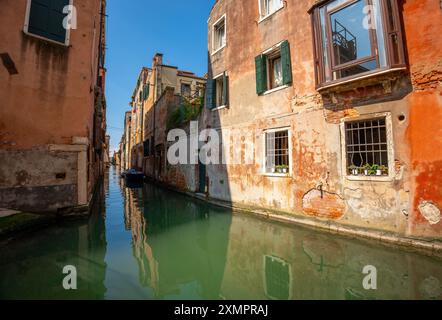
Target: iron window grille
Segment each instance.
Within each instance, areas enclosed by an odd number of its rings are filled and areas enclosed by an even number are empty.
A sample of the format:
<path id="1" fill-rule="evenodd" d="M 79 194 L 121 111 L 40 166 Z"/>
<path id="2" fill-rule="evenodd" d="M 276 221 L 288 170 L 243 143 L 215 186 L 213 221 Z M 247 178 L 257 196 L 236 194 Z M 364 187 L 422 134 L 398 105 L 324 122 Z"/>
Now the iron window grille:
<path id="1" fill-rule="evenodd" d="M 345 122 L 346 157 L 348 174 L 357 175 L 361 174 L 368 175 L 375 175 L 388 176 L 389 164 L 388 148 L 387 133 L 386 118 L 378 118 L 373 119 Z M 380 170 L 380 172 L 375 171 Z"/>
<path id="2" fill-rule="evenodd" d="M 290 168 L 289 145 L 289 130 L 281 130 L 283 131 L 266 132 L 266 165 L 265 167 L 266 173 L 288 173 Z"/>

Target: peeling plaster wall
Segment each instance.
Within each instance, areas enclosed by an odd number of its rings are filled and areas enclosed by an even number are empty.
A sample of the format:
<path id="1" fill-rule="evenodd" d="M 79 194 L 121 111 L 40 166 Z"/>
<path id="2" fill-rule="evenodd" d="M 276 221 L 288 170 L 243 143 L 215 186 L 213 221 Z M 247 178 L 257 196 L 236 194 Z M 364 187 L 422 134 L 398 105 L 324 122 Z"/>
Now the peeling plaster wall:
<path id="1" fill-rule="evenodd" d="M 442 12 L 435 1 L 402 0 L 406 47 L 411 71 L 402 71 L 362 81 L 333 92 L 327 91 L 320 94 L 315 90 L 311 22 L 307 11 L 315 1 L 287 1 L 284 8 L 263 22 L 258 23 L 258 0 L 220 0 L 215 4 L 208 22 L 208 38 L 211 45 L 213 23 L 226 13 L 227 35 L 227 46 L 213 56 L 209 44 L 209 78 L 226 71 L 229 77 L 229 108 L 214 111 L 206 110 L 203 116 L 207 127 L 216 128 L 221 132 L 224 144 L 231 130 L 245 137 L 235 148 L 223 146 L 224 153 L 232 155 L 237 148 L 245 158 L 246 146 L 255 145 L 255 164 L 208 166 L 208 175 L 210 182 L 209 193 L 211 197 L 235 202 L 283 210 L 295 214 L 334 220 L 344 224 L 395 232 L 404 235 L 441 238 L 441 223 L 432 224 L 416 209 L 424 201 L 432 201 L 437 208 L 442 208 L 441 169 L 441 118 L 441 68 L 442 43 L 439 35 L 442 30 Z M 352 181 L 343 170 L 345 159 L 342 149 L 341 121 L 345 119 L 386 113 L 390 119 L 392 148 L 390 159 L 394 170 L 386 181 Z M 290 42 L 293 86 L 262 96 L 257 96 L 255 86 L 255 56 L 283 40 Z M 292 173 L 290 177 L 270 177 L 263 174 L 262 165 L 264 161 L 264 129 L 290 127 L 291 157 Z"/>

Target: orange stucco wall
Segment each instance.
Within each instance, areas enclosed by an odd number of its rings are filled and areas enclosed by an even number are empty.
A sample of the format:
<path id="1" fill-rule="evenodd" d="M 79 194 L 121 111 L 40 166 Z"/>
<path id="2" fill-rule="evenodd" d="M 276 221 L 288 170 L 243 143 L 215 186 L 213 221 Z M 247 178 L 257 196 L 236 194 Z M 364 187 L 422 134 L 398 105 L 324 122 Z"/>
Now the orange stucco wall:
<path id="1" fill-rule="evenodd" d="M 15 149 L 24 149 L 47 144 L 71 144 L 73 136 L 92 137 L 93 119 L 93 86 L 96 78 L 99 32 L 99 15 L 100 1 L 75 0 L 74 4 L 77 9 L 77 30 L 71 30 L 70 47 L 49 43 L 25 34 L 23 30 L 27 0 L 3 0 L 1 4 L 0 39 L 0 53 L 9 53 L 18 71 L 18 75 L 10 75 L 4 67 L 0 66 L 0 148 Z"/>

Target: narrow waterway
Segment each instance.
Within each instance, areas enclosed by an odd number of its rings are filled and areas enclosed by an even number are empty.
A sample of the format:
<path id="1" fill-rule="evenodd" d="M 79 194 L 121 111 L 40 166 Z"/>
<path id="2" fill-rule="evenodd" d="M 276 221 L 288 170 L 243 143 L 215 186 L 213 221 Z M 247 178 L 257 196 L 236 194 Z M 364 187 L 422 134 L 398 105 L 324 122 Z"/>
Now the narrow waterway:
<path id="1" fill-rule="evenodd" d="M 89 299 L 442 299 L 442 264 L 440 260 L 364 241 L 352 240 L 299 227 L 287 226 L 262 220 L 249 215 L 233 214 L 229 211 L 147 184 L 143 188 L 127 189 L 117 171 L 112 167 L 102 189 L 102 197 L 96 201 L 93 214 L 88 220 L 70 221 L 0 244 L 0 298 Z M 64 290 L 62 284 L 65 275 L 61 272 L 66 264 L 77 268 L 77 290 Z M 377 290 L 366 290 L 363 286 L 363 268 L 369 264 L 377 268 Z"/>

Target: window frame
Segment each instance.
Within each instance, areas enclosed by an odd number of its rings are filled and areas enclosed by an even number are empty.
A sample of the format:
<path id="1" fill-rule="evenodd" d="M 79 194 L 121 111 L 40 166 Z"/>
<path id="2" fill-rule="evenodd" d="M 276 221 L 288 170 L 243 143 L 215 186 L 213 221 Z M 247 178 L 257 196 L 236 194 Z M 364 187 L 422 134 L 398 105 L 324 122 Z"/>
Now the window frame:
<path id="1" fill-rule="evenodd" d="M 265 0 L 258 0 L 259 14 L 259 18 L 258 23 L 262 22 L 262 21 L 266 20 L 270 17 L 275 14 L 279 11 L 283 9 L 284 9 L 284 0 L 280 0 L 281 6 L 274 11 L 266 15 L 263 15 L 263 1 L 267 1 Z"/>
<path id="2" fill-rule="evenodd" d="M 56 44 L 66 47 L 69 47 L 70 43 L 70 33 L 71 29 L 66 29 L 65 41 L 64 43 L 44 37 L 45 36 L 38 35 L 31 32 L 29 32 L 29 24 L 30 14 L 32 2 L 34 0 L 27 0 L 25 16 L 23 31 L 26 35 L 33 37 Z M 73 4 L 74 0 L 69 0 L 69 5 L 73 7 Z"/>
<path id="3" fill-rule="evenodd" d="M 227 46 L 227 23 L 226 14 L 224 14 L 217 20 L 213 23 L 212 28 L 212 55 L 216 54 Z M 224 36 L 225 40 L 223 45 L 222 45 L 218 48 L 215 47 L 215 42 L 216 36 L 215 38 L 216 33 L 216 29 L 217 25 L 219 25 L 222 20 L 224 20 Z"/>
<path id="4" fill-rule="evenodd" d="M 314 5 L 310 9 L 313 46 L 316 89 L 320 91 L 324 89 L 382 74 L 406 69 L 407 67 L 405 55 L 402 28 L 402 22 L 399 11 L 397 0 L 379 0 L 380 19 L 382 20 L 382 30 L 369 29 L 372 55 L 370 57 L 366 57 L 336 66 L 332 43 L 328 40 L 325 49 L 323 46 L 323 40 L 320 10 L 333 2 L 339 0 L 322 0 Z M 338 70 L 341 70 L 376 59 L 377 68 L 369 71 L 329 81 L 326 80 L 326 72 L 332 73 Z M 355 3 L 361 0 L 348 0 L 340 5 L 325 13 L 325 23 L 324 27 L 328 38 L 332 36 L 330 21 L 330 15 Z M 382 33 L 386 59 L 385 66 L 380 66 L 380 55 L 377 40 L 380 31 Z M 394 26 L 392 30 L 388 25 L 389 21 L 387 15 L 387 5 L 386 1 L 390 1 L 392 8 L 392 15 Z M 398 62 L 395 64 L 393 53 L 393 45 L 389 40 L 394 34 L 398 48 Z M 328 68 L 324 65 L 325 52 L 329 58 Z M 368 5 L 373 5 L 373 0 L 362 0 Z M 372 56 L 374 51 L 375 57 Z"/>
<path id="5" fill-rule="evenodd" d="M 351 181 L 369 181 L 384 182 L 393 181 L 396 175 L 395 170 L 394 141 L 394 137 L 392 120 L 392 116 L 390 112 L 378 112 L 380 113 L 365 114 L 360 116 L 341 119 L 340 124 L 341 146 L 341 176 L 345 179 Z M 380 176 L 350 175 L 348 171 L 349 164 L 347 164 L 347 151 L 346 128 L 346 123 L 351 122 L 369 120 L 383 118 L 385 119 L 388 162 L 388 175 Z"/>
<path id="6" fill-rule="evenodd" d="M 291 127 L 287 126 L 283 127 L 274 128 L 263 130 L 263 152 L 262 171 L 263 175 L 271 177 L 286 177 L 290 178 L 293 174 L 293 168 L 292 170 L 293 163 L 292 150 L 291 131 Z M 266 144 L 267 140 L 267 134 L 270 133 L 282 132 L 287 130 L 288 144 L 288 162 L 289 160 L 288 169 L 288 173 L 277 173 L 267 172 L 267 148 Z"/>

